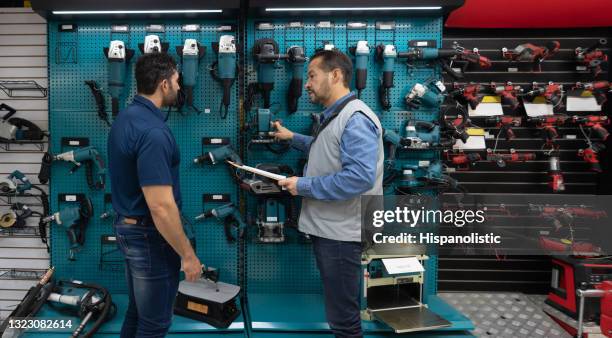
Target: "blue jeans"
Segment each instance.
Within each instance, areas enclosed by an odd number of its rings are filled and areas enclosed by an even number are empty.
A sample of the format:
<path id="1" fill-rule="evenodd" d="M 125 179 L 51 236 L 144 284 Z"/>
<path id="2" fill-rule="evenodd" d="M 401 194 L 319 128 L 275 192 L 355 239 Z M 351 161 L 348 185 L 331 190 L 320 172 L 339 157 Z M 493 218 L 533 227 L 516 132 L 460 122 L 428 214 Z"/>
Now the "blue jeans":
<path id="1" fill-rule="evenodd" d="M 180 257 L 161 235 L 153 224 L 143 225 L 135 225 L 122 223 L 120 218 L 114 225 L 118 246 L 125 258 L 129 303 L 121 331 L 121 338 L 144 337 L 164 337 L 167 333 L 172 321 L 173 307 L 178 288 L 180 267 L 181 263 Z"/>
<path id="2" fill-rule="evenodd" d="M 311 236 L 317 265 L 322 279 L 325 299 L 326 318 L 333 333 L 336 337 L 363 337 L 362 332 L 360 314 L 361 255 L 361 243 L 332 240 L 319 237 Z"/>

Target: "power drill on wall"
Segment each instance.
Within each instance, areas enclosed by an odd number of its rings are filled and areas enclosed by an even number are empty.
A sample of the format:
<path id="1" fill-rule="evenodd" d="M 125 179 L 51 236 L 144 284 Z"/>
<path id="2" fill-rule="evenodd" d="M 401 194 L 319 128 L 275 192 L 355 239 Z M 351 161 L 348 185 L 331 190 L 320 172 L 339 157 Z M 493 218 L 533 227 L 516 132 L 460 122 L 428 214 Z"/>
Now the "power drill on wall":
<path id="1" fill-rule="evenodd" d="M 485 94 L 481 94 L 482 86 L 477 83 L 472 83 L 461 85 L 455 81 L 453 84 L 453 91 L 449 92 L 449 96 L 459 103 L 464 105 L 468 105 L 473 110 L 475 110 Z"/>
<path id="2" fill-rule="evenodd" d="M 521 86 L 515 85 L 509 81 L 502 85 L 499 85 L 494 82 L 490 82 L 490 89 L 492 93 L 501 96 L 502 100 L 502 104 L 508 104 L 513 111 L 519 106 L 519 102 L 518 97 L 523 95 L 523 90 Z"/>
<path id="3" fill-rule="evenodd" d="M 429 108 L 434 108 L 439 106 L 443 102 L 446 92 L 446 88 L 442 82 L 438 80 L 432 79 L 427 81 L 423 84 L 417 82 L 403 99 L 408 109 L 418 109 L 422 107 Z"/>
<path id="4" fill-rule="evenodd" d="M 603 105 L 607 100 L 607 94 L 612 91 L 612 84 L 608 81 L 594 81 L 596 82 L 587 83 L 577 82 L 573 89 L 576 90 L 582 91 L 581 96 L 592 95 L 595 99 L 598 105 Z"/>
<path id="5" fill-rule="evenodd" d="M 206 51 L 206 47 L 201 45 L 196 39 L 185 39 L 183 46 L 176 46 L 176 52 L 181 57 L 182 67 L 181 71 L 182 79 L 182 88 L 185 93 L 185 101 L 188 107 L 191 107 L 195 112 L 202 113 L 199 109 L 194 106 L 193 99 L 193 90 L 196 84 L 199 68 L 200 61 L 204 56 Z"/>
<path id="6" fill-rule="evenodd" d="M 224 229 L 226 238 L 228 242 L 233 242 L 237 239 L 232 235 L 232 227 L 236 227 L 239 234 L 246 228 L 246 224 L 243 220 L 243 216 L 242 215 L 237 208 L 233 203 L 228 203 L 209 210 L 195 217 L 196 221 L 207 219 L 213 217 L 220 221 L 224 222 Z"/>
<path id="7" fill-rule="evenodd" d="M 240 157 L 234 150 L 231 145 L 225 145 L 216 148 L 199 156 L 194 159 L 194 164 L 210 164 L 215 165 L 222 162 L 228 161 L 228 160 L 240 165 L 242 161 Z"/>
<path id="8" fill-rule="evenodd" d="M 75 253 L 79 251 L 84 244 L 86 229 L 90 219 L 93 215 L 93 206 L 90 198 L 86 197 L 78 200 L 77 203 L 71 203 L 66 205 L 57 212 L 42 219 L 43 224 L 52 222 L 64 228 L 68 235 L 70 243 L 70 249 L 69 260 L 75 260 Z"/>
<path id="9" fill-rule="evenodd" d="M 125 79 L 127 66 L 134 54 L 134 50 L 125 48 L 124 42 L 119 40 L 112 40 L 108 48 L 104 48 L 104 53 L 108 61 L 108 88 L 111 96 L 112 110 L 112 115 L 115 116 L 119 113 L 119 103 L 120 97 L 124 90 L 125 84 Z M 103 119 L 107 121 L 107 117 Z M 100 110 L 98 114 L 100 115 Z"/>
<path id="10" fill-rule="evenodd" d="M 223 94 L 221 102 L 221 118 L 225 119 L 227 116 L 231 99 L 231 89 L 236 78 L 237 67 L 236 64 L 236 46 L 235 37 L 231 35 L 222 35 L 219 40 L 218 44 L 213 44 L 213 48 L 217 53 L 217 60 L 210 68 L 211 76 L 222 85 L 223 90 Z"/>
<path id="11" fill-rule="evenodd" d="M 547 85 L 543 86 L 539 85 L 536 81 L 532 83 L 532 89 L 524 94 L 524 96 L 534 98 L 542 95 L 545 99 L 547 104 L 553 105 L 553 109 L 557 110 L 563 107 L 563 99 L 564 93 L 562 85 L 550 81 Z"/>
<path id="12" fill-rule="evenodd" d="M 103 159 L 95 147 L 91 146 L 87 146 L 55 155 L 46 152 L 43 158 L 39 176 L 40 182 L 44 184 L 49 181 L 50 173 L 50 168 L 53 161 L 64 161 L 73 163 L 74 167 L 69 171 L 72 173 L 81 167 L 82 163 L 85 163 L 86 169 L 86 177 L 88 185 L 91 189 L 98 190 L 103 190 L 105 185 L 105 177 L 106 171 Z M 97 178 L 94 183 L 94 165 L 96 168 L 96 174 Z"/>

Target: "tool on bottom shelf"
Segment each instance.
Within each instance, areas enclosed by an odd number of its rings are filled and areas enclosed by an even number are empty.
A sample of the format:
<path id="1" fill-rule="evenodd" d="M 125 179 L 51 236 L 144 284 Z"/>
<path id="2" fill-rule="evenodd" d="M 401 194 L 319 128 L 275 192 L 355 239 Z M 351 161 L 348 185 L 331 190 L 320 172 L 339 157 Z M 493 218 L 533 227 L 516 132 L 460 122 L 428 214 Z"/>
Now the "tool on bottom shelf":
<path id="1" fill-rule="evenodd" d="M 226 328 L 239 316 L 240 311 L 236 303 L 236 298 L 240 291 L 240 287 L 236 285 L 225 283 L 219 281 L 219 273 L 217 269 L 203 266 L 202 271 L 202 276 L 197 280 L 192 282 L 184 280 L 180 282 L 176 299 L 174 305 L 174 313 L 183 316 L 200 321 L 205 322 L 217 328 Z"/>
<path id="2" fill-rule="evenodd" d="M 366 320 L 374 320 L 387 324 L 397 333 L 422 331 L 451 326 L 450 322 L 428 309 L 424 303 L 423 290 L 425 276 L 422 263 L 429 258 L 422 254 L 408 255 L 410 254 L 399 255 L 397 249 L 395 253 L 386 248 L 393 245 L 386 244 L 385 247 L 375 246 L 367 250 L 363 255 L 362 262 L 363 277 L 361 299 L 361 319 Z M 418 252 L 419 246 L 407 249 Z M 391 269 L 401 265 L 401 269 Z M 425 248 L 419 250 L 424 252 Z M 402 251 L 406 251 L 406 247 Z"/>
<path id="3" fill-rule="evenodd" d="M 81 321 L 70 337 L 92 337 L 100 328 L 103 324 L 113 318 L 116 313 L 116 307 L 112 300 L 111 295 L 106 288 L 93 284 L 88 284 L 74 280 L 68 281 L 61 280 L 56 282 L 52 292 L 47 299 L 50 306 L 67 310 L 81 319 Z M 90 326 L 89 330 L 85 331 L 87 324 L 94 319 L 96 321 Z"/>
<path id="4" fill-rule="evenodd" d="M 55 270 L 52 266 L 46 272 L 37 283 L 37 284 L 29 289 L 22 300 L 16 307 L 0 325 L 0 332 L 2 332 L 1 338 L 16 338 L 20 337 L 22 333 L 22 329 L 12 328 L 8 327 L 11 319 L 17 318 L 22 319 L 27 319 L 35 317 L 45 303 L 51 293 L 54 284 L 52 278 Z"/>
<path id="5" fill-rule="evenodd" d="M 79 251 L 84 244 L 86 229 L 90 219 L 93 215 L 93 206 L 91 200 L 87 197 L 84 197 L 76 199 L 75 203 L 70 203 L 61 208 L 60 210 L 46 217 L 41 220 L 42 223 L 48 223 L 53 222 L 63 228 L 67 233 L 70 244 L 69 260 L 75 260 L 75 253 Z"/>

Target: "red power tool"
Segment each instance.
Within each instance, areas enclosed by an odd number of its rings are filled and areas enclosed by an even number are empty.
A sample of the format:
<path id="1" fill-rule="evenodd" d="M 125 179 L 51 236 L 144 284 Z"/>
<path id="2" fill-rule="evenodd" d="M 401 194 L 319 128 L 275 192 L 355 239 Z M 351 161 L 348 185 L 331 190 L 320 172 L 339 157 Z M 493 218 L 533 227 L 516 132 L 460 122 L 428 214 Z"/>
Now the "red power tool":
<path id="1" fill-rule="evenodd" d="M 559 155 L 557 150 L 549 155 L 549 167 L 548 172 L 549 180 L 548 184 L 554 193 L 560 192 L 565 190 L 565 186 L 560 164 L 560 160 Z"/>
<path id="2" fill-rule="evenodd" d="M 480 154 L 476 153 L 471 153 L 467 154 L 461 151 L 457 152 L 445 151 L 446 159 L 455 165 L 457 170 L 469 170 L 470 166 L 474 165 L 477 161 L 481 160 Z"/>
<path id="3" fill-rule="evenodd" d="M 545 86 L 540 86 L 537 82 L 533 82 L 532 89 L 528 92 L 524 95 L 534 98 L 538 96 L 543 96 L 545 99 L 547 104 L 553 105 L 553 108 L 558 109 L 563 107 L 563 86 L 555 83 L 551 81 Z"/>
<path id="4" fill-rule="evenodd" d="M 522 122 L 522 118 L 517 116 L 500 115 L 502 116 L 490 116 L 485 118 L 485 122 L 487 126 L 493 125 L 497 128 L 500 128 L 500 132 L 505 131 L 507 140 L 511 140 L 515 138 L 515 135 L 511 127 L 519 127 Z"/>
<path id="5" fill-rule="evenodd" d="M 450 94 L 455 100 L 462 104 L 468 104 L 472 110 L 476 109 L 481 100 L 483 95 L 480 92 L 482 88 L 480 84 L 474 83 L 470 83 L 465 85 L 461 85 L 457 83 L 453 83 L 453 90 Z"/>
<path id="6" fill-rule="evenodd" d="M 590 92 L 591 96 L 592 94 L 596 100 L 598 105 L 603 105 L 607 100 L 607 92 L 612 92 L 612 86 L 609 81 L 595 81 L 597 82 L 585 83 L 577 82 L 573 90 L 582 90 L 584 94 L 584 92 Z"/>
<path id="7" fill-rule="evenodd" d="M 558 132 L 556 129 L 556 127 L 564 125 L 570 117 L 566 115 L 551 115 L 547 116 L 530 117 L 529 121 L 535 124 L 537 128 L 542 129 L 544 138 L 548 144 L 552 144 L 558 136 Z"/>
<path id="8" fill-rule="evenodd" d="M 590 164 L 590 170 L 596 172 L 601 173 L 602 169 L 598 157 L 598 153 L 605 148 L 604 144 L 596 143 L 585 149 L 578 149 L 578 156 L 582 158 L 585 162 Z"/>
<path id="9" fill-rule="evenodd" d="M 590 115 L 586 116 L 572 116 L 572 122 L 580 125 L 584 127 L 590 128 L 592 134 L 597 137 L 603 139 L 601 140 L 606 141 L 609 135 L 609 133 L 605 127 L 604 129 L 604 125 L 610 125 L 610 120 L 607 116 L 603 115 Z"/>
<path id="10" fill-rule="evenodd" d="M 498 85 L 494 82 L 491 81 L 490 88 L 493 93 L 502 97 L 502 103 L 509 104 L 512 110 L 515 110 L 519 105 L 518 95 L 522 95 L 523 91 L 521 87 L 513 85 L 512 82 L 507 81 L 504 85 Z"/>
<path id="11" fill-rule="evenodd" d="M 596 78 L 601 72 L 602 66 L 608 62 L 608 57 L 599 47 L 607 44 L 607 39 L 600 39 L 597 43 L 592 46 L 585 49 L 581 47 L 577 47 L 575 50 L 576 58 L 577 62 L 588 68 L 593 74 Z"/>
<path id="12" fill-rule="evenodd" d="M 536 154 L 532 152 L 528 152 L 520 153 L 516 152 L 514 149 L 510 149 L 510 153 L 497 153 L 490 149 L 487 149 L 487 161 L 495 162 L 499 167 L 505 167 L 507 163 L 518 162 L 522 162 L 535 160 Z"/>
<path id="13" fill-rule="evenodd" d="M 555 54 L 559 51 L 560 47 L 559 41 L 550 41 L 544 46 L 538 46 L 531 43 L 527 43 L 519 45 L 512 50 L 508 50 L 506 47 L 502 48 L 502 57 L 512 61 L 517 61 L 532 62 L 537 65 L 539 70 L 541 70 L 540 66 L 543 61 Z"/>

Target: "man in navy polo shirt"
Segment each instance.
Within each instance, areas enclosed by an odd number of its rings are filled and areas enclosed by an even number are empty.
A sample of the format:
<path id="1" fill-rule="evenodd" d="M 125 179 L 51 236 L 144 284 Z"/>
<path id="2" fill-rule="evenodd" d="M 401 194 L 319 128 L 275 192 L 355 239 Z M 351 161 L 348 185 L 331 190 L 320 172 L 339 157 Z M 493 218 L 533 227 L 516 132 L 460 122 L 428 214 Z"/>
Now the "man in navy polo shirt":
<path id="1" fill-rule="evenodd" d="M 131 105 L 119 113 L 111 128 L 108 140 L 109 168 L 112 191 L 112 203 L 117 216 L 114 226 L 119 248 L 125 257 L 129 302 L 120 337 L 164 337 L 171 324 L 174 301 L 178 288 L 181 265 L 187 280 L 192 281 L 200 277 L 202 266 L 183 230 L 180 217 L 181 195 L 179 181 L 179 168 L 180 158 L 179 149 L 171 131 L 165 123 L 166 117 L 159 108 L 172 105 L 176 100 L 179 88 L 177 67 L 173 58 L 164 53 L 146 54 L 138 59 L 135 70 L 138 94 Z"/>

